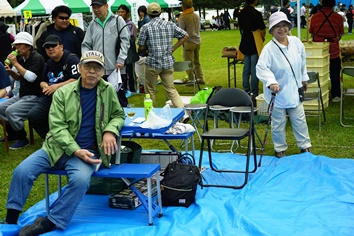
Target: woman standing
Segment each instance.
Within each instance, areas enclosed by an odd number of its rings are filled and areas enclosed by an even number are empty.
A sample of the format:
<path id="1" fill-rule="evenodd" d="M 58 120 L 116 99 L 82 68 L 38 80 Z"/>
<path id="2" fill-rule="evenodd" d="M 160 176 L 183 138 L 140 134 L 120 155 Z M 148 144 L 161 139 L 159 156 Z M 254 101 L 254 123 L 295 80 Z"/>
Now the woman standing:
<path id="1" fill-rule="evenodd" d="M 135 72 L 138 78 L 139 84 L 139 93 L 145 93 L 144 87 L 145 79 L 145 67 L 146 55 L 140 55 L 140 60 L 135 63 Z M 138 8 L 139 21 L 138 22 L 138 30 L 140 30 L 142 26 L 150 22 L 150 19 L 148 15 L 147 14 L 147 10 L 146 6 L 143 5 Z"/>
<path id="2" fill-rule="evenodd" d="M 299 97 L 299 89 L 307 90 L 307 81 L 309 80 L 306 68 L 306 55 L 304 45 L 297 37 L 288 35 L 293 26 L 286 16 L 283 12 L 276 12 L 271 15 L 269 19 L 269 33 L 273 35 L 273 39 L 264 47 L 261 54 L 256 67 L 256 72 L 257 76 L 263 83 L 264 96 L 267 103 L 270 103 L 272 93 L 276 93 L 274 101 L 274 105 L 271 124 L 272 128 L 272 136 L 275 152 L 275 156 L 279 158 L 285 156 L 288 146 L 286 140 L 286 116 L 288 113 L 297 145 L 302 152 L 310 152 L 311 143 L 310 139 L 303 105 Z"/>
<path id="3" fill-rule="evenodd" d="M 138 23 L 138 27 L 139 29 L 145 24 L 150 22 L 150 19 L 147 14 L 147 10 L 146 6 L 140 6 L 138 9 L 139 19 Z"/>
<path id="4" fill-rule="evenodd" d="M 133 64 L 126 64 L 126 75 L 122 75 L 123 88 L 126 92 L 126 96 L 127 98 L 135 94 L 136 93 L 135 84 L 135 80 Z M 123 4 L 118 7 L 118 15 L 122 17 L 125 21 L 129 30 L 131 37 L 134 37 L 134 43 L 137 36 L 137 29 L 135 25 L 131 20 L 129 17 L 130 15 L 130 9 L 125 5 Z M 129 91 L 128 88 L 128 81 L 129 83 Z"/>

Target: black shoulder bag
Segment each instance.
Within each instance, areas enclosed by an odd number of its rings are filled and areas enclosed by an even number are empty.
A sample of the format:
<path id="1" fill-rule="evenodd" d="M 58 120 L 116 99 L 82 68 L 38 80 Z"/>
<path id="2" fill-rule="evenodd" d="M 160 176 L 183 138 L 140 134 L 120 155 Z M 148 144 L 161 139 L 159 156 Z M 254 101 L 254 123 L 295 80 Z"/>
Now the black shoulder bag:
<path id="1" fill-rule="evenodd" d="M 188 207 L 195 202 L 195 198 L 197 186 L 197 184 L 201 182 L 201 175 L 199 169 L 195 164 L 195 161 L 193 156 L 187 153 L 182 155 L 179 159 L 169 164 L 161 174 L 164 178 L 162 179 L 161 184 L 162 206 L 181 206 Z"/>
<path id="2" fill-rule="evenodd" d="M 285 58 L 289 64 L 294 77 L 296 83 L 298 87 L 299 98 L 300 102 L 303 102 L 305 98 L 303 85 L 299 88 L 296 78 L 294 71 L 290 62 L 282 50 L 277 43 L 273 42 L 275 41 L 273 39 L 272 41 L 279 49 L 282 53 Z"/>
<path id="3" fill-rule="evenodd" d="M 125 64 L 132 64 L 138 61 L 139 60 L 139 56 L 137 52 L 135 41 L 135 38 L 132 34 L 130 37 L 130 46 L 127 53 L 127 57 L 125 61 Z M 116 17 L 116 22 L 118 33 L 118 35 L 115 48 L 116 54 L 118 56 L 120 52 L 121 47 L 121 43 L 120 34 L 125 27 L 129 25 L 125 24 L 127 25 L 123 26 L 121 30 L 118 30 L 118 17 Z"/>

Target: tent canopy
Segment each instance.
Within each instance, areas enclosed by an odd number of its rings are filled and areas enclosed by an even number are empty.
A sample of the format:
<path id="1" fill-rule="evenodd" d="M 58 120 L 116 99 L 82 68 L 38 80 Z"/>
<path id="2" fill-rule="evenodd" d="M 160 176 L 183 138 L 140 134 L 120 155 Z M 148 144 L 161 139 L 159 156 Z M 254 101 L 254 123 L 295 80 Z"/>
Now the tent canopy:
<path id="1" fill-rule="evenodd" d="M 9 4 L 7 0 L 0 0 L 0 17 L 11 17 L 15 16 L 15 12 L 12 8 L 10 4 Z"/>
<path id="2" fill-rule="evenodd" d="M 74 13 L 81 13 L 90 12 L 90 6 L 85 3 L 84 0 L 25 0 L 23 3 L 18 6 L 14 8 L 16 15 L 23 15 L 23 11 L 31 10 L 33 16 L 34 15 L 50 15 L 53 9 L 57 6 L 61 5 L 65 5 L 69 7 L 72 11 Z"/>
<path id="3" fill-rule="evenodd" d="M 31 10 L 33 16 L 44 15 L 50 15 L 52 10 L 57 6 L 62 5 L 66 5 L 71 9 L 73 13 L 87 13 L 91 12 L 90 5 L 92 0 L 26 0 L 21 4 L 13 9 L 17 15 L 23 15 L 23 11 Z M 132 6 L 135 2 L 137 7 L 144 5 L 146 6 L 150 3 L 155 1 L 155 0 L 108 0 L 108 4 L 113 12 L 116 12 L 119 5 L 124 4 L 128 6 Z M 158 0 L 158 2 L 162 8 L 166 8 L 177 7 L 181 5 L 179 0 Z M 5 0 L 0 0 L 1 2 Z"/>

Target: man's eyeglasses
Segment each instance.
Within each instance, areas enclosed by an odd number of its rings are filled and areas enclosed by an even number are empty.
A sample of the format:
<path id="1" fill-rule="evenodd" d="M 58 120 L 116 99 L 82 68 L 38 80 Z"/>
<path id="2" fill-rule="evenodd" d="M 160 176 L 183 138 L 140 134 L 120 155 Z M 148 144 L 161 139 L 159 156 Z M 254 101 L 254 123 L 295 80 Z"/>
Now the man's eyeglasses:
<path id="1" fill-rule="evenodd" d="M 104 68 L 103 66 L 97 63 L 93 62 L 89 63 L 83 63 L 83 66 L 85 70 L 91 70 L 92 67 L 97 73 L 102 71 Z"/>
<path id="2" fill-rule="evenodd" d="M 46 44 L 44 47 L 47 49 L 54 48 L 58 46 L 58 44 Z"/>
<path id="3" fill-rule="evenodd" d="M 69 20 L 70 17 L 59 16 L 57 17 L 61 20 Z"/>

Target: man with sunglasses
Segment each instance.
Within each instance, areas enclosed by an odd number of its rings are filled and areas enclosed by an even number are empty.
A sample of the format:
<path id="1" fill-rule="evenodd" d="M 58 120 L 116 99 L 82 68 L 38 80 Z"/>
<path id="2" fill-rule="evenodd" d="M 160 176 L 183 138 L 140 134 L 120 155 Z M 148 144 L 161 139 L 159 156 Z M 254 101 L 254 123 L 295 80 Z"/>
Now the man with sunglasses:
<path id="1" fill-rule="evenodd" d="M 57 35 L 51 34 L 45 40 L 43 47 L 50 58 L 45 65 L 41 79 L 40 87 L 41 87 L 43 94 L 39 99 L 37 104 L 32 108 L 28 114 L 28 119 L 33 127 L 43 140 L 49 130 L 48 117 L 50 106 L 52 102 L 52 95 L 57 89 L 69 83 L 74 81 L 80 77 L 78 66 L 80 60 L 77 55 L 63 48 L 62 40 Z"/>
<path id="2" fill-rule="evenodd" d="M 45 217 L 38 217 L 33 224 L 25 226 L 19 232 L 19 236 L 38 235 L 51 231 L 57 228 L 65 230 L 80 202 L 90 185 L 90 179 L 95 170 L 97 165 L 102 164 L 108 168 L 111 156 L 117 149 L 116 137 L 124 124 L 125 114 L 118 101 L 115 90 L 112 85 L 102 79 L 105 69 L 105 63 L 104 56 L 98 51 L 85 51 L 82 56 L 79 66 L 81 76 L 78 80 L 60 88 L 54 93 L 49 115 L 50 129 L 41 149 L 35 152 L 17 166 L 13 173 L 8 194 L 6 224 L 16 224 L 34 182 L 41 173 L 57 169 L 68 171 L 68 184 L 64 191 L 52 205 L 50 213 Z"/>
<path id="3" fill-rule="evenodd" d="M 54 23 L 46 27 L 48 29 L 44 31 L 36 42 L 37 50 L 44 58 L 48 62 L 49 58 L 44 48 L 42 47 L 44 43 L 47 36 L 51 34 L 55 34 L 60 38 L 65 49 L 71 52 L 76 54 L 80 59 L 81 55 L 81 45 L 85 35 L 85 32 L 81 28 L 74 26 L 70 24 L 70 17 L 72 13 L 71 9 L 64 5 L 62 5 L 54 8 L 52 12 L 52 19 Z"/>

